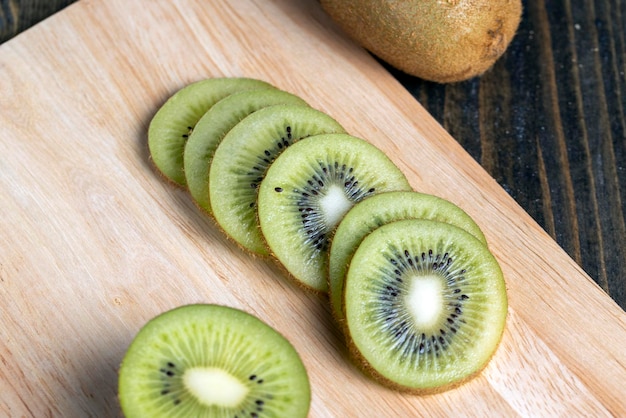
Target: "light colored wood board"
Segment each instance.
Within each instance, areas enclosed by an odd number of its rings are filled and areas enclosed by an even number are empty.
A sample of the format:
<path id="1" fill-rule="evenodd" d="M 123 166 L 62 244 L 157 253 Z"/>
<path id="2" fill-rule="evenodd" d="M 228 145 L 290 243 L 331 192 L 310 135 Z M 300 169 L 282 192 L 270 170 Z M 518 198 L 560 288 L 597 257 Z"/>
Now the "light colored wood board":
<path id="1" fill-rule="evenodd" d="M 237 0 L 229 2 L 112 0 L 100 1 L 83 0 L 0 46 L 0 303 L 2 310 L 0 350 L 0 414 L 10 416 L 117 416 L 117 367 L 130 341 L 146 320 L 163 311 L 186 303 L 213 302 L 241 308 L 260 317 L 285 335 L 299 351 L 309 371 L 313 390 L 311 417 L 448 415 L 461 416 L 565 416 L 625 416 L 626 346 L 626 315 L 377 62 L 341 34 L 313 0 Z M 463 207 L 480 224 L 505 273 L 511 306 L 502 345 L 482 375 L 456 390 L 425 398 L 388 391 L 364 376 L 350 363 L 324 298 L 307 294 L 290 283 L 275 264 L 243 254 L 196 208 L 186 192 L 163 181 L 150 166 L 146 143 L 147 124 L 159 105 L 176 90 L 193 81 L 216 76 L 244 76 L 260 78 L 296 94 L 337 119 L 352 134 L 365 138 L 383 150 L 406 174 L 414 188 L 447 198 Z"/>

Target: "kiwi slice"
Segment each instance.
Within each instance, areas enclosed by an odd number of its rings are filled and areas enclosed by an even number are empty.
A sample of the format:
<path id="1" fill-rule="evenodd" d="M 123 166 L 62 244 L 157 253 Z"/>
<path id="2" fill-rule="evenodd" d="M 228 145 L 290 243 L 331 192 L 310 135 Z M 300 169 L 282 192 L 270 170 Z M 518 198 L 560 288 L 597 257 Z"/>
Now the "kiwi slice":
<path id="1" fill-rule="evenodd" d="M 339 123 L 327 114 L 308 106 L 298 105 L 275 105 L 258 110 L 244 119 L 227 133 L 215 151 L 209 172 L 209 193 L 212 211 L 217 222 L 228 236 L 229 236 L 243 248 L 260 255 L 268 254 L 256 217 L 257 189 L 270 165 L 287 147 L 303 138 L 322 133 L 345 132 Z"/>
<path id="2" fill-rule="evenodd" d="M 504 329 L 507 312 L 507 297 L 502 272 L 496 260 L 484 244 L 465 230 L 449 224 L 430 220 L 413 219 L 389 223 L 375 230 L 362 241 L 353 257 L 345 279 L 343 302 L 348 342 L 352 354 L 365 371 L 384 384 L 397 389 L 423 394 L 439 392 L 457 386 L 473 377 L 484 368 L 496 350 Z"/>
<path id="3" fill-rule="evenodd" d="M 197 122 L 216 102 L 232 93 L 245 90 L 274 87 L 264 81 L 248 78 L 226 77 L 206 79 L 189 84 L 176 92 L 159 108 L 150 123 L 148 131 L 148 143 L 150 155 L 155 166 L 165 177 L 175 184 L 182 186 L 187 185 L 183 169 L 183 154 L 185 145 Z"/>
<path id="4" fill-rule="evenodd" d="M 126 417 L 306 417 L 310 406 L 310 386 L 306 370 L 295 348 L 278 332 L 254 316 L 238 309 L 218 305 L 197 304 L 179 307 L 163 313 L 149 321 L 137 334 L 123 359 L 119 372 L 119 402 Z"/>
<path id="5" fill-rule="evenodd" d="M 341 297 L 343 289 L 343 281 L 351 258 L 362 239 L 375 229 L 383 225 L 397 220 L 417 218 L 426 219 L 449 223 L 464 229 L 469 232 L 486 245 L 486 240 L 480 228 L 468 214 L 455 204 L 447 200 L 428 194 L 416 192 L 391 192 L 379 194 L 356 204 L 345 216 L 339 224 L 332 239 L 329 255 L 329 293 L 333 314 L 340 323 L 343 319 L 341 308 Z"/>
<path id="6" fill-rule="evenodd" d="M 306 287 L 321 292 L 328 292 L 327 277 L 329 241 L 336 226 L 348 210 L 356 203 L 367 197 L 378 193 L 411 189 L 406 177 L 383 152 L 365 140 L 346 134 L 327 134 L 304 139 L 285 150 L 269 168 L 261 184 L 258 197 L 258 214 L 261 230 L 272 252 L 290 274 Z"/>
<path id="7" fill-rule="evenodd" d="M 244 118 L 257 110 L 271 105 L 282 104 L 291 104 L 306 105 L 305 101 L 297 96 L 279 89 L 262 89 L 239 92 L 232 94 L 221 100 L 211 107 L 198 122 L 188 140 L 184 150 L 184 171 L 189 192 L 196 203 L 207 212 L 211 213 L 209 198 L 209 168 L 216 148 L 227 133 L 239 122 Z"/>

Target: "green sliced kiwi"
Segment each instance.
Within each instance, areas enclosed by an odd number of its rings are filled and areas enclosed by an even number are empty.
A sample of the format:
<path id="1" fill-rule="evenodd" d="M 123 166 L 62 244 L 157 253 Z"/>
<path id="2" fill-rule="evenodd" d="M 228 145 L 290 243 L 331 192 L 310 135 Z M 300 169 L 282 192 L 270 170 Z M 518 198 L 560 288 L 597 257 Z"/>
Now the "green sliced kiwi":
<path id="1" fill-rule="evenodd" d="M 179 307 L 159 315 L 148 322 L 137 334 L 124 357 L 119 370 L 119 399 L 122 410 L 127 418 L 140 417 L 306 417 L 310 406 L 310 386 L 306 369 L 291 343 L 275 330 L 254 316 L 238 309 L 218 305 L 198 304 Z"/>
<path id="2" fill-rule="evenodd" d="M 452 224 L 469 232 L 486 245 L 486 240 L 480 228 L 472 218 L 458 206 L 451 202 L 433 195 L 416 192 L 390 192 L 376 195 L 362 201 L 355 205 L 345 216 L 336 229 L 331 245 L 329 255 L 329 295 L 333 314 L 340 323 L 343 319 L 341 308 L 341 297 L 343 289 L 343 281 L 351 258 L 362 239 L 375 229 L 385 224 L 395 221 L 414 218 L 428 219 Z"/>
<path id="3" fill-rule="evenodd" d="M 258 198 L 258 214 L 261 230 L 271 251 L 290 274 L 307 288 L 321 292 L 328 292 L 327 277 L 329 241 L 336 226 L 348 210 L 356 203 L 373 194 L 391 191 L 412 190 L 404 175 L 382 151 L 364 140 L 347 134 L 328 134 L 304 139 L 286 149 L 272 164 L 260 186 Z"/>
<path id="4" fill-rule="evenodd" d="M 211 214 L 211 209 L 209 199 L 209 168 L 216 148 L 227 133 L 239 122 L 247 116 L 262 108 L 278 104 L 291 104 L 306 105 L 305 101 L 297 96 L 279 89 L 260 89 L 234 93 L 219 101 L 206 112 L 198 122 L 188 140 L 184 150 L 184 171 L 188 188 L 192 197 L 199 207 Z"/>
<path id="5" fill-rule="evenodd" d="M 198 121 L 216 102 L 234 92 L 262 88 L 266 89 L 274 87 L 263 81 L 249 78 L 227 77 L 206 79 L 189 84 L 176 92 L 159 108 L 150 123 L 148 131 L 148 145 L 151 158 L 156 168 L 169 180 L 173 183 L 182 186 L 187 185 L 183 169 L 183 153 L 187 139 Z"/>
<path id="6" fill-rule="evenodd" d="M 323 112 L 304 105 L 275 105 L 258 110 L 244 119 L 227 133 L 215 151 L 209 171 L 209 193 L 212 212 L 217 222 L 224 231 L 229 236 L 243 248 L 259 255 L 268 255 L 267 249 L 259 228 L 256 216 L 257 189 L 271 163 L 288 147 L 303 138 L 324 133 L 345 132 L 339 123 Z"/>
<path id="7" fill-rule="evenodd" d="M 353 257 L 345 279 L 343 300 L 347 338 L 351 353 L 363 370 L 382 383 L 396 389 L 422 394 L 440 392 L 457 386 L 477 375 L 486 365 L 496 350 L 503 333 L 507 312 L 507 297 L 502 272 L 496 260 L 484 244 L 465 230 L 446 223 L 428 220 L 414 219 L 389 223 L 375 230 L 362 241 Z"/>

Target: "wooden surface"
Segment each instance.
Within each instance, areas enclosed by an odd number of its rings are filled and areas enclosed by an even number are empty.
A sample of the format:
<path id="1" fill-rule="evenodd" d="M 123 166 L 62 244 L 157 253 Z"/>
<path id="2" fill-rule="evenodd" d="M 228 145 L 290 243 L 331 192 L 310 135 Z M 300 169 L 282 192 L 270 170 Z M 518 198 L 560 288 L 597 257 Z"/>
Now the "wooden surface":
<path id="1" fill-rule="evenodd" d="M 622 308 L 626 308 L 626 177 L 626 2 L 619 0 L 561 0 L 548 2 L 523 0 L 524 14 L 518 33 L 503 58 L 485 76 L 460 83 L 443 85 L 428 82 L 387 69 L 463 147 L 565 250 Z M 74 0 L 0 0 L 0 43 L 67 5 Z"/>
<path id="2" fill-rule="evenodd" d="M 211 4 L 198 0 L 163 2 L 82 0 L 0 46 L 0 304 L 2 311 L 0 354 L 0 416 L 118 416 L 116 397 L 118 364 L 135 333 L 146 320 L 169 308 L 192 302 L 214 302 L 242 308 L 268 322 L 293 342 L 309 370 L 313 392 L 311 417 L 382 416 L 625 416 L 626 314 L 424 109 L 389 72 L 342 35 L 313 0 L 241 0 Z M 456 390 L 425 398 L 390 392 L 365 377 L 350 364 L 324 298 L 309 295 L 289 283 L 274 264 L 243 254 L 194 206 L 186 192 L 163 182 L 150 167 L 146 146 L 147 124 L 159 105 L 178 88 L 203 77 L 240 75 L 260 78 L 299 95 L 315 107 L 331 114 L 351 133 L 366 138 L 387 153 L 407 175 L 415 189 L 448 198 L 468 211 L 480 225 L 505 274 L 510 300 L 507 328 L 501 346 L 487 369 L 478 378 Z"/>

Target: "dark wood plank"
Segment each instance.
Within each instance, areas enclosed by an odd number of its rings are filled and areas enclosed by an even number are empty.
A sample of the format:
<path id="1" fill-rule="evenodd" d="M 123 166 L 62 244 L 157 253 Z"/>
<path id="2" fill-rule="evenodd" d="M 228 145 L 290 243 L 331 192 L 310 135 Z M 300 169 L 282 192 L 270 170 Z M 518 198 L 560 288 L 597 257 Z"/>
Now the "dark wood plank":
<path id="1" fill-rule="evenodd" d="M 0 43 L 9 39 L 70 4 L 76 0 L 0 0 Z"/>

